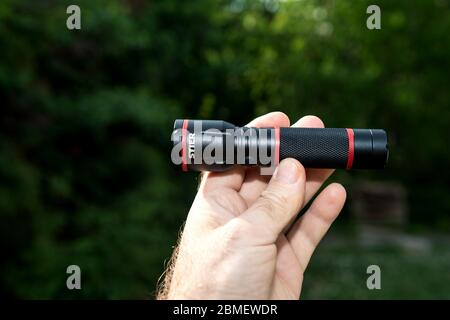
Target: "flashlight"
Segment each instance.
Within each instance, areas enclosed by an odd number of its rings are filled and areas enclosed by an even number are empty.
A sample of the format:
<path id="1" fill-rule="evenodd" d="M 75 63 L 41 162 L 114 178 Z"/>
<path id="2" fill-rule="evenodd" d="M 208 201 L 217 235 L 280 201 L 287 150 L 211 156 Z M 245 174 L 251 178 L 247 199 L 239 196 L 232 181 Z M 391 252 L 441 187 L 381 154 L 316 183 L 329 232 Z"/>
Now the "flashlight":
<path id="1" fill-rule="evenodd" d="M 386 131 L 379 129 L 321 128 L 267 127 L 269 128 L 237 127 L 225 121 L 217 120 L 186 120 L 177 119 L 174 124 L 172 139 L 174 146 L 172 150 L 172 162 L 181 165 L 182 171 L 223 171 L 238 165 L 247 166 L 276 166 L 282 159 L 289 158 L 297 159 L 306 168 L 376 169 L 384 168 L 388 160 L 389 151 Z"/>

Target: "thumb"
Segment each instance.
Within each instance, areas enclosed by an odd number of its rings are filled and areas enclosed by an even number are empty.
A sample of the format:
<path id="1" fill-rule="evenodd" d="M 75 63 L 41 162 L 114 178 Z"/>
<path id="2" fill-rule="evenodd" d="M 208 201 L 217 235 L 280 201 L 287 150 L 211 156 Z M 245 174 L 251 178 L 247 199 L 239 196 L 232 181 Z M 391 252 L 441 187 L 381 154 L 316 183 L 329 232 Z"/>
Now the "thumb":
<path id="1" fill-rule="evenodd" d="M 283 230 L 292 220 L 301 208 L 304 202 L 305 186 L 305 171 L 302 165 L 296 159 L 285 159 L 279 164 L 267 187 L 251 207 L 241 215 L 241 218 L 247 220 L 252 225 L 258 228 L 262 228 L 269 231 L 269 235 L 274 242 Z"/>

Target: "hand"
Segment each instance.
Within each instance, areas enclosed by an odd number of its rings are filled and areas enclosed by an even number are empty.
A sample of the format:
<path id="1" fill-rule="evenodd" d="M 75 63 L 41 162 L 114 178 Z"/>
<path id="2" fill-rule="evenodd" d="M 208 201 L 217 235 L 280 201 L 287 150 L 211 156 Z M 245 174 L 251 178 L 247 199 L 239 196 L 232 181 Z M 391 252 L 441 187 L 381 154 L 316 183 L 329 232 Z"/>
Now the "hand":
<path id="1" fill-rule="evenodd" d="M 259 175 L 259 168 L 246 169 L 239 167 L 223 173 L 205 173 L 187 219 L 180 243 L 173 256 L 158 295 L 159 299 L 299 299 L 304 272 L 315 248 L 343 207 L 346 196 L 345 190 L 340 184 L 334 183 L 328 186 L 318 195 L 309 208 L 294 225 L 290 226 L 298 213 L 310 200 L 333 171 L 328 169 L 305 169 L 296 159 L 285 159 L 279 164 L 272 177 Z M 273 112 L 253 120 L 248 126 L 261 127 L 289 127 L 289 119 L 284 113 Z M 305 116 L 292 126 L 297 127 L 324 127 L 322 120 L 313 116 Z"/>

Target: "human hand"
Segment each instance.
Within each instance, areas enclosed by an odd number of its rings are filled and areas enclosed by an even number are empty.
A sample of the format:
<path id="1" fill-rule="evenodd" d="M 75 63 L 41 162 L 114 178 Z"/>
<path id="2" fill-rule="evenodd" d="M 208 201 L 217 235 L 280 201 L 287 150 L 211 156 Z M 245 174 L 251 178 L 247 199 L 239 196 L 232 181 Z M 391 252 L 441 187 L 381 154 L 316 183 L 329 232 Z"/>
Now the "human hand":
<path id="1" fill-rule="evenodd" d="M 280 163 L 272 177 L 259 175 L 259 168 L 248 168 L 238 167 L 222 173 L 204 173 L 199 189 L 188 215 L 180 242 L 174 253 L 158 295 L 160 299 L 299 299 L 304 272 L 317 245 L 341 210 L 344 204 L 346 196 L 345 190 L 340 184 L 334 183 L 328 186 L 318 195 L 305 213 L 291 226 L 297 214 L 310 200 L 333 171 L 329 169 L 305 169 L 296 159 L 285 159 Z M 281 112 L 273 112 L 253 120 L 248 126 L 259 127 L 286 127 L 290 125 L 288 117 Z M 324 127 L 322 120 L 313 116 L 305 116 L 295 123 L 293 127 Z"/>

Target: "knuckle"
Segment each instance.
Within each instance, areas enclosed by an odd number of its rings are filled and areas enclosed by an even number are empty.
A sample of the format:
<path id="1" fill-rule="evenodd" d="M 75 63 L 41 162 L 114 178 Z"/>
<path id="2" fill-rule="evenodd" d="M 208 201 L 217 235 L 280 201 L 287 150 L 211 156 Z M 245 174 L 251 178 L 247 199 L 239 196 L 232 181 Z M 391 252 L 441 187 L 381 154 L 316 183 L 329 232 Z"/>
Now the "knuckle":
<path id="1" fill-rule="evenodd" d="M 205 195 L 214 205 L 215 208 L 223 210 L 230 211 L 233 215 L 237 215 L 246 210 L 247 208 L 245 203 L 238 193 L 233 190 L 221 189 L 215 189 L 213 190 L 209 190 Z"/>
<path id="2" fill-rule="evenodd" d="M 285 210 L 289 199 L 286 196 L 270 191 L 265 190 L 261 195 L 259 200 L 260 208 L 263 211 L 269 214 L 271 214 L 275 212 L 281 212 Z"/>
<path id="3" fill-rule="evenodd" d="M 261 245 L 272 244 L 276 239 L 277 235 L 276 231 L 272 228 L 270 223 L 264 224 L 256 224 L 240 218 L 234 218 L 225 225 L 223 232 L 221 235 L 221 245 L 225 248 L 224 252 L 232 252 L 236 250 L 236 248 L 242 248 L 242 246 L 252 245 Z"/>
<path id="4" fill-rule="evenodd" d="M 242 238 L 243 235 L 247 234 L 248 228 L 245 223 L 242 220 L 238 219 L 231 219 L 227 225 L 227 230 L 226 234 L 228 239 L 234 240 Z"/>

